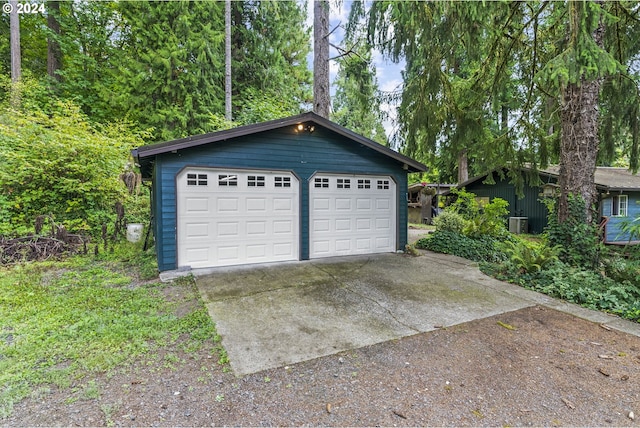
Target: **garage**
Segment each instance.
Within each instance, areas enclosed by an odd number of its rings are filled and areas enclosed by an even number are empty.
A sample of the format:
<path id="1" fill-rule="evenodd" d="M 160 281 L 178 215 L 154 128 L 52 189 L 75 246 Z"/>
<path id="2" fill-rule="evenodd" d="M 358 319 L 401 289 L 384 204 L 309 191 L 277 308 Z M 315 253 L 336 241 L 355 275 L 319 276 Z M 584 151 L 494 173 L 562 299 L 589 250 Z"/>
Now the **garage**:
<path id="1" fill-rule="evenodd" d="M 391 252 L 395 251 L 396 246 L 395 219 L 395 182 L 388 176 L 350 175 L 320 174 L 314 176 L 310 183 L 310 258 L 316 258 L 346 255 Z"/>
<path id="2" fill-rule="evenodd" d="M 151 230 L 160 272 L 314 259 L 337 256 L 394 252 L 405 248 L 407 241 L 407 187 L 409 173 L 426 171 L 423 164 L 311 112 L 293 116 L 139 147 L 131 152 L 144 181 L 151 184 Z"/>
<path id="3" fill-rule="evenodd" d="M 178 267 L 188 266 L 195 268 L 295 260 L 299 259 L 298 243 L 299 239 L 299 203 L 298 199 L 299 185 L 297 178 L 288 171 L 274 171 L 186 168 L 177 177 L 178 201 Z"/>

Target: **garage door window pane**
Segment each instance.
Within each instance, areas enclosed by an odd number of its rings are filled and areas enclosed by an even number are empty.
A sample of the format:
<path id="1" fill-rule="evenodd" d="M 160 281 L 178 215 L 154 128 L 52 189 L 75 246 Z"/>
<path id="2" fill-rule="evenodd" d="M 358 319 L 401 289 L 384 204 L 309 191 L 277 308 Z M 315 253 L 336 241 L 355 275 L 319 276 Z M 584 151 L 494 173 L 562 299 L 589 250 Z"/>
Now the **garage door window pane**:
<path id="1" fill-rule="evenodd" d="M 349 189 L 350 187 L 350 179 L 342 179 L 338 178 L 337 181 L 337 188 L 340 189 Z"/>
<path id="2" fill-rule="evenodd" d="M 284 177 L 276 176 L 275 179 L 275 187 L 291 187 L 291 178 L 289 177 Z"/>
<path id="3" fill-rule="evenodd" d="M 208 182 L 208 179 L 207 174 L 202 174 L 188 173 L 187 176 L 187 185 L 190 186 L 207 186 Z"/>
<path id="4" fill-rule="evenodd" d="M 377 189 L 389 189 L 389 181 L 387 180 L 377 180 Z"/>
<path id="5" fill-rule="evenodd" d="M 265 176 L 248 176 L 248 187 L 264 187 L 265 185 Z"/>
<path id="6" fill-rule="evenodd" d="M 219 186 L 237 186 L 238 182 L 237 179 L 237 175 L 219 174 L 218 178 L 218 182 Z"/>
<path id="7" fill-rule="evenodd" d="M 327 178 L 315 178 L 314 181 L 314 187 L 317 188 L 328 188 L 329 186 L 329 179 Z"/>
<path id="8" fill-rule="evenodd" d="M 370 180 L 368 179 L 358 179 L 358 189 L 370 189 L 371 187 Z"/>

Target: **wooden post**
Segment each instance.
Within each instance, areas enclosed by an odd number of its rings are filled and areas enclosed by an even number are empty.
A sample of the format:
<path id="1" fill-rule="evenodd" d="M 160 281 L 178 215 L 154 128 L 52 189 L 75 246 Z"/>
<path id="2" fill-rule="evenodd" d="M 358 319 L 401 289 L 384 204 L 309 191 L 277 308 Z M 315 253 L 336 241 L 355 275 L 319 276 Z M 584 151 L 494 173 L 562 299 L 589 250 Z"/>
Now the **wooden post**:
<path id="1" fill-rule="evenodd" d="M 420 192 L 421 214 L 421 222 L 427 224 L 431 224 L 432 220 L 432 213 L 431 209 L 432 205 L 432 196 L 428 194 L 421 193 Z"/>

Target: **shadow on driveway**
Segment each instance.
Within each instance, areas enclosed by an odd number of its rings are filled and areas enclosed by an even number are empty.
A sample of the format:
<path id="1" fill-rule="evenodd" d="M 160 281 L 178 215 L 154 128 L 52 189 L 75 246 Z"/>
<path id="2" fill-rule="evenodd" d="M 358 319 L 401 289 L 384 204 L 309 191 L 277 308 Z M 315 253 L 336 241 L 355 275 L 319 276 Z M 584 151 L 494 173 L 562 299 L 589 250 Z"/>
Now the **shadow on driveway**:
<path id="1" fill-rule="evenodd" d="M 537 304 L 549 304 L 553 299 L 493 279 L 482 274 L 472 262 L 456 257 L 427 253 L 417 258 L 400 254 L 382 254 L 233 268 L 219 268 L 201 276 L 195 271 L 197 286 L 220 335 L 235 375 L 244 375 L 436 329 L 519 309 Z"/>

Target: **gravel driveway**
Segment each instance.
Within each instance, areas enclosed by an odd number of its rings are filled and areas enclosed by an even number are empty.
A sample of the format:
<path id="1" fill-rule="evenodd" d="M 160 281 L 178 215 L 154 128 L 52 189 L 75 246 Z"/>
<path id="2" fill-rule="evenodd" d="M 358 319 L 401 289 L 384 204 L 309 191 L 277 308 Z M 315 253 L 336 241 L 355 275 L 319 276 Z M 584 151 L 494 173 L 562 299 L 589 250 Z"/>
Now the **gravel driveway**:
<path id="1" fill-rule="evenodd" d="M 4 426 L 285 426 L 313 425 L 332 426 L 636 426 L 640 407 L 640 343 L 637 325 L 545 297 L 541 302 L 519 309 L 407 336 L 240 376 L 217 363 L 221 355 L 214 342 L 196 352 L 182 349 L 180 343 L 163 348 L 161 355 L 144 357 L 129 367 L 82 380 L 66 388 L 43 388 L 16 405 L 13 414 L 0 422 Z M 165 285 L 163 292 L 175 300 L 177 309 L 202 304 L 183 284 Z M 441 266 L 458 261 L 444 257 Z"/>

